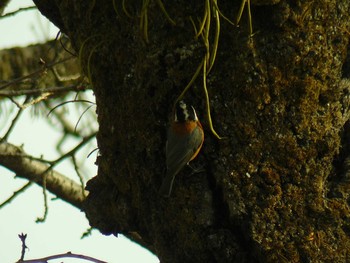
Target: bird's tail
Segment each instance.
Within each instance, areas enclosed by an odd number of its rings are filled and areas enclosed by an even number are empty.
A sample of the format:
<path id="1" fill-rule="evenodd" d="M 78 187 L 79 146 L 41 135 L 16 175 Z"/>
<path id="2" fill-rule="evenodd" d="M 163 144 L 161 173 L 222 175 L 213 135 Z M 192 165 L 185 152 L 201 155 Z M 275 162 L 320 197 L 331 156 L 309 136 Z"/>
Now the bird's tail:
<path id="1" fill-rule="evenodd" d="M 159 193 L 164 196 L 169 197 L 171 193 L 173 184 L 175 177 L 175 175 L 167 173 L 167 174 L 160 188 Z"/>

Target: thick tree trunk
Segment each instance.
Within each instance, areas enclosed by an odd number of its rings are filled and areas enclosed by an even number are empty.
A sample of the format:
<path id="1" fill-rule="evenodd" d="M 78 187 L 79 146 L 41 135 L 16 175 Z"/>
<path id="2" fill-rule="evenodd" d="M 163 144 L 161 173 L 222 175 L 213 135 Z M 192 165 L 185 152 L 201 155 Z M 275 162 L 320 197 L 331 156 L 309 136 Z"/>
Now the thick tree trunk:
<path id="1" fill-rule="evenodd" d="M 240 27 L 235 27 L 225 20 L 223 15 L 234 21 L 241 1 L 223 1 L 218 4 L 222 14 L 215 14 L 216 1 L 164 1 L 166 11 L 176 24 L 168 18 L 159 1 L 53 1 L 35 0 L 38 7 L 68 35 L 80 56 L 81 64 L 94 86 L 99 124 L 98 142 L 100 154 L 97 163 L 99 167 L 98 175 L 88 183 L 89 194 L 85 206 L 85 211 L 92 225 L 106 234 L 125 234 L 136 239 L 160 257 L 161 262 L 350 262 L 350 217 L 347 191 L 350 186 L 342 167 L 348 152 L 349 87 L 346 57 L 349 37 L 350 1 L 253 1 L 252 9 L 255 34 L 250 39 L 245 9 Z M 195 106 L 205 128 L 206 138 L 203 149 L 195 162 L 204 166 L 206 172 L 192 175 L 190 170 L 185 169 L 177 176 L 171 198 L 163 198 L 157 194 L 165 171 L 165 153 L 166 129 L 173 103 L 191 79 L 207 53 L 201 35 L 196 39 L 192 20 L 199 30 L 206 4 L 210 5 L 211 28 L 207 30 L 210 52 L 214 52 L 217 16 L 221 22 L 218 51 L 214 65 L 207 77 L 206 81 L 211 103 L 211 116 L 215 128 L 225 139 L 219 140 L 211 133 L 207 119 L 202 70 L 185 98 Z"/>

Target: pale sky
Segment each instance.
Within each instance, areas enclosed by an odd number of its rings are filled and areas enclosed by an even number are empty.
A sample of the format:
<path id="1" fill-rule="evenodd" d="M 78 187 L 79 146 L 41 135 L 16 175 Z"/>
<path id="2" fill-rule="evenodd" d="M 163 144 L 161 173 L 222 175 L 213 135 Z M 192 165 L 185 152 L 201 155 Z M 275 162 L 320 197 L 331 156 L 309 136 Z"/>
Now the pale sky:
<path id="1" fill-rule="evenodd" d="M 49 214 L 45 223 L 35 223 L 36 218 L 41 217 L 44 211 L 42 190 L 40 187 L 34 186 L 14 200 L 8 205 L 0 209 L 0 263 L 14 263 L 19 259 L 21 250 L 21 242 L 17 235 L 23 232 L 28 235 L 26 244 L 29 248 L 26 253 L 26 260 L 69 252 L 82 254 L 113 263 L 158 263 L 159 259 L 146 250 L 121 235 L 117 238 L 113 236 L 104 236 L 94 229 L 92 236 L 81 240 L 81 236 L 89 227 L 88 222 L 82 212 L 66 203 L 59 200 L 49 200 Z M 54 38 L 59 30 L 47 22 L 38 12 L 34 11 L 26 11 L 9 18 L 0 19 L 0 48 L 8 48 L 14 46 L 25 46 L 32 43 L 43 42 L 49 37 Z M 33 118 L 29 113 L 30 109 L 26 109 L 20 121 L 17 125 L 8 142 L 17 145 L 24 145 L 24 150 L 28 153 L 38 157 L 42 155 L 47 159 L 54 159 L 58 154 L 52 150 L 57 134 L 54 129 L 38 118 Z M 27 181 L 22 179 L 14 179 L 14 174 L 0 166 L 0 203 L 7 199 L 15 191 L 22 187 Z M 82 158 L 85 170 L 91 173 L 85 176 L 91 177 L 96 174 L 96 168 L 93 164 L 97 155 L 93 155 L 88 159 L 84 158 L 91 149 L 82 150 Z M 16 10 L 20 7 L 33 6 L 32 0 L 12 0 L 5 13 Z M 0 112 L 0 137 L 3 136 L 13 116 L 9 118 Z M 55 169 L 64 174 L 74 176 L 74 172 L 70 166 L 64 163 Z M 50 262 L 62 262 L 67 263 L 88 262 L 76 259 L 62 259 Z M 73 116 L 75 122 L 78 113 Z M 50 194 L 49 199 L 55 197 Z"/>

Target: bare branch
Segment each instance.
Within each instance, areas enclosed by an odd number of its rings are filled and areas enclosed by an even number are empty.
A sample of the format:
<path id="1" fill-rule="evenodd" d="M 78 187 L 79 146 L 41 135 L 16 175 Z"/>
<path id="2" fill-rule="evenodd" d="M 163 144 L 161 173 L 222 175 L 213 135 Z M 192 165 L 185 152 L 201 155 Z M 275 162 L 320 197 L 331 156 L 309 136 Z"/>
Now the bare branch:
<path id="1" fill-rule="evenodd" d="M 28 6 L 30 7 L 19 8 L 19 9 L 12 12 L 7 13 L 1 16 L 0 15 L 0 19 L 4 19 L 3 18 L 12 16 L 17 14 L 23 11 L 25 11 L 37 9 L 37 7 L 35 6 Z"/>
<path id="2" fill-rule="evenodd" d="M 25 242 L 27 235 L 28 234 L 24 234 L 22 233 L 17 236 L 20 238 L 20 239 L 22 243 L 21 257 L 19 261 L 23 261 L 24 260 L 25 252 L 28 247 L 26 246 Z"/>
<path id="3" fill-rule="evenodd" d="M 46 170 L 42 172 L 41 185 L 43 189 L 44 202 L 44 206 L 45 208 L 43 217 L 39 218 L 37 218 L 37 222 L 44 222 L 46 219 L 48 212 L 47 193 L 46 194 L 47 186 L 47 182 L 49 174 L 50 173 L 51 174 L 53 170 L 53 168 L 63 160 L 69 157 L 73 158 L 76 152 L 82 147 L 88 143 L 91 139 L 95 137 L 95 133 L 92 134 L 84 138 L 83 139 L 80 143 L 71 150 L 68 152 L 64 154 L 55 160 L 51 162 L 51 164 Z M 85 198 L 84 192 L 84 188 L 82 185 L 82 192 Z"/>
<path id="4" fill-rule="evenodd" d="M 76 132 L 79 124 L 81 120 L 84 115 L 91 107 L 95 106 L 95 104 L 88 106 L 79 117 L 79 118 L 74 128 L 75 133 Z"/>
<path id="5" fill-rule="evenodd" d="M 49 171 L 51 166 L 44 163 L 30 158 L 21 148 L 5 142 L 1 142 L 0 145 L 0 165 L 1 165 L 16 173 L 17 176 L 30 180 L 43 187 L 43 178 L 46 174 L 46 189 L 63 200 L 80 209 L 82 208 L 82 203 L 87 193 L 85 190 L 83 194 L 82 188 L 79 184 L 62 174 L 53 170 Z"/>
<path id="6" fill-rule="evenodd" d="M 63 258 L 76 258 L 81 259 L 92 262 L 97 263 L 107 263 L 107 262 L 91 257 L 79 254 L 75 254 L 70 252 L 66 252 L 68 253 L 59 254 L 46 257 L 42 258 L 35 259 L 29 260 L 21 260 L 16 262 L 19 263 L 46 263 L 50 260 L 58 259 Z"/>
<path id="7" fill-rule="evenodd" d="M 76 146 L 71 150 L 58 158 L 56 160 L 52 161 L 52 166 L 56 165 L 57 164 L 61 161 L 68 157 L 70 157 L 74 155 L 77 151 L 85 145 L 93 138 L 96 136 L 96 133 L 92 133 L 91 135 L 84 137 L 82 141 Z"/>
<path id="8" fill-rule="evenodd" d="M 61 60 L 49 63 L 45 63 L 45 65 L 39 69 L 38 69 L 33 72 L 26 75 L 12 80 L 0 86 L 0 90 L 2 90 L 12 85 L 17 84 L 24 81 L 24 80 L 31 79 L 42 74 L 47 71 L 47 69 L 51 68 L 55 66 L 63 63 L 70 60 L 74 59 L 76 57 L 70 56 L 69 57 L 61 59 Z"/>
<path id="9" fill-rule="evenodd" d="M 73 91 L 75 92 L 80 91 L 84 91 L 89 88 L 85 86 L 74 84 L 74 85 L 55 87 L 48 88 L 42 89 L 37 89 L 9 90 L 0 90 L 0 96 L 12 97 L 16 96 L 27 95 L 36 95 L 46 93 L 59 93 Z"/>
<path id="10" fill-rule="evenodd" d="M 97 263 L 107 263 L 107 262 L 99 260 L 95 258 L 83 255 L 71 253 L 71 252 L 64 253 L 36 259 L 28 260 L 24 260 L 25 252 L 26 249 L 28 248 L 25 242 L 28 234 L 24 234 L 22 233 L 18 235 L 22 243 L 22 245 L 21 258 L 16 262 L 19 263 L 46 263 L 50 260 L 58 259 L 63 258 L 76 258 Z"/>
<path id="11" fill-rule="evenodd" d="M 4 206 L 8 204 L 16 197 L 20 194 L 22 193 L 34 183 L 31 182 L 29 182 L 27 183 L 18 190 L 15 191 L 12 195 L 13 196 L 11 196 L 2 203 L 0 205 L 0 209 Z"/>
<path id="12" fill-rule="evenodd" d="M 11 133 L 13 129 L 15 126 L 15 125 L 19 119 L 20 115 L 21 116 L 23 109 L 24 108 L 19 108 L 19 109 L 16 115 L 12 121 L 12 122 L 9 128 L 3 137 L 4 138 L 0 138 L 0 142 L 2 141 L 6 141 Z"/>

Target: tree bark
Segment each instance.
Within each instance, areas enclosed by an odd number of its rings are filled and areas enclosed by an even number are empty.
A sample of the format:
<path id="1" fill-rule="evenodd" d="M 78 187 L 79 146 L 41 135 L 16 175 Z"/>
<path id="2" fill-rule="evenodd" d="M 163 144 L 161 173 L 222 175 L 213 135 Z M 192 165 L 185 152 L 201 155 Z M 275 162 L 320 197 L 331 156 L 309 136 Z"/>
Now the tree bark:
<path id="1" fill-rule="evenodd" d="M 34 0 L 39 9 L 69 36 L 95 92 L 100 129 L 97 137 L 100 155 L 97 161 L 99 174 L 88 183 L 89 194 L 84 208 L 91 225 L 106 234 L 134 234 L 142 238 L 143 245 L 158 255 L 163 262 L 350 262 L 350 220 L 348 192 L 350 185 L 346 170 L 349 151 L 349 90 L 347 53 L 349 42 L 349 1 L 252 1 L 253 34 L 250 38 L 246 7 L 238 27 L 231 25 L 224 17 L 234 21 L 241 5 L 240 1 L 184 1 L 166 2 L 164 10 L 160 1 L 54 1 Z M 209 49 L 213 52 L 218 16 L 221 22 L 218 49 L 214 65 L 207 77 L 206 83 L 211 104 L 211 116 L 215 128 L 225 139 L 219 140 L 210 132 L 203 87 L 203 71 L 185 96 L 197 110 L 206 132 L 206 139 L 202 150 L 195 163 L 204 166 L 206 172 L 192 175 L 190 170 L 185 169 L 177 176 L 171 197 L 167 199 L 157 194 L 165 172 L 165 155 L 166 129 L 174 102 L 193 76 Z M 206 4 L 213 10 L 218 6 L 222 14 L 211 12 L 212 25 L 207 31 L 209 46 L 195 35 L 191 19 L 199 31 Z"/>

